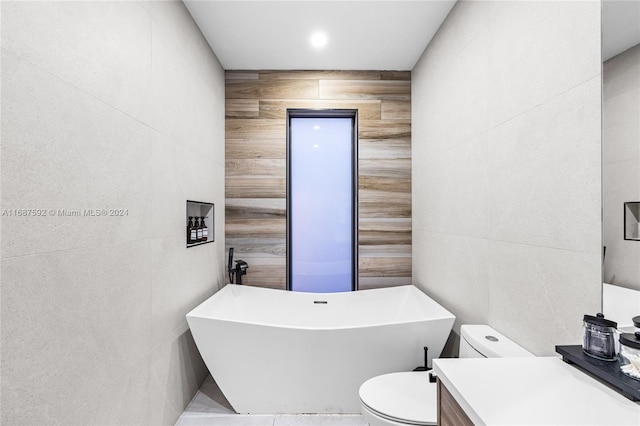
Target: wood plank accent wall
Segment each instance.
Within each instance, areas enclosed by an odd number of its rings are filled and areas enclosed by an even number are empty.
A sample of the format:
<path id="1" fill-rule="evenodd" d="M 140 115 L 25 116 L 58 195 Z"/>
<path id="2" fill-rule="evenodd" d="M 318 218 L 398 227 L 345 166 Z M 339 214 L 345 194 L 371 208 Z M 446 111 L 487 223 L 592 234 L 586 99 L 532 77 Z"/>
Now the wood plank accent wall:
<path id="1" fill-rule="evenodd" d="M 249 262 L 248 276 L 242 278 L 245 284 L 284 289 L 286 285 L 286 108 L 333 108 L 358 109 L 359 127 L 359 289 L 409 284 L 411 280 L 411 91 L 410 72 L 378 71 L 226 71 L 226 246 L 235 248 L 235 257 Z"/>

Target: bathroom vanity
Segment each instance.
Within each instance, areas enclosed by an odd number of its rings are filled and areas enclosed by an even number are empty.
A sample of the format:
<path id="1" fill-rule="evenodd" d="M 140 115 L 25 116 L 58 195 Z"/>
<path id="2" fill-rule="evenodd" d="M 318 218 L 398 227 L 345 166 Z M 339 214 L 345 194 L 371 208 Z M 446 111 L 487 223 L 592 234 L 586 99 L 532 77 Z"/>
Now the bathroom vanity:
<path id="1" fill-rule="evenodd" d="M 551 425 L 640 425 L 640 402 L 633 402 L 591 377 L 556 357 L 538 357 L 534 358 L 437 359 L 432 362 L 439 379 L 438 412 L 439 425 L 468 423 L 447 423 L 448 419 L 468 418 L 471 423 L 477 425 L 511 425 L 526 424 Z"/>
<path id="2" fill-rule="evenodd" d="M 451 393 L 440 379 L 437 382 L 437 401 L 438 406 L 437 415 L 437 424 L 441 426 L 473 426 L 473 423 Z"/>

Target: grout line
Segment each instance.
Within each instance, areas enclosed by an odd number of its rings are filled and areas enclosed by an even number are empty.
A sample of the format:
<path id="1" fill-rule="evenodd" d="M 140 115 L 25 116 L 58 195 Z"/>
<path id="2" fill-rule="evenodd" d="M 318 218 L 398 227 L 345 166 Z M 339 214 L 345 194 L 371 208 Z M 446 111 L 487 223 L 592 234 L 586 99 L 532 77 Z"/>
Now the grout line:
<path id="1" fill-rule="evenodd" d="M 485 240 L 491 242 L 497 242 L 517 245 L 522 246 L 532 247 L 556 250 L 575 253 L 594 254 L 600 254 L 600 252 L 591 252 L 587 251 L 570 249 L 558 247 L 547 246 L 536 244 L 505 240 L 486 237 L 478 237 L 474 236 L 453 234 L 445 232 L 428 230 L 424 229 L 413 229 L 416 231 L 436 234 L 449 236 L 459 238 L 471 239 L 480 240 Z"/>
<path id="2" fill-rule="evenodd" d="M 130 243 L 134 243 L 141 242 L 158 238 L 166 238 L 164 237 L 155 237 L 153 238 L 144 238 L 132 240 L 127 240 L 119 242 L 114 242 L 102 244 L 85 246 L 80 246 L 60 249 L 44 251 L 32 253 L 9 256 L 2 257 L 0 260 L 4 261 L 5 260 L 16 259 L 26 257 L 33 257 L 48 254 L 78 250 L 84 250 L 104 247 L 109 246 L 113 246 L 125 244 Z"/>
<path id="3" fill-rule="evenodd" d="M 590 77 L 558 93 L 547 98 L 541 100 L 537 103 L 513 116 L 493 125 L 488 124 L 488 128 L 487 131 L 494 130 L 502 125 L 519 117 L 548 103 L 585 84 L 596 78 L 600 78 L 601 74 L 599 73 Z"/>
<path id="4" fill-rule="evenodd" d="M 65 84 L 74 88 L 104 105 L 114 109 L 124 115 L 145 126 L 162 133 L 148 124 L 143 122 L 139 119 L 100 98 L 71 82 L 53 73 L 39 65 L 4 47 L 0 48 L 4 53 L 9 53 L 23 62 L 32 66 Z"/>
<path id="5" fill-rule="evenodd" d="M 640 157 L 639 156 L 635 156 L 635 157 L 627 159 L 613 161 L 605 163 L 603 161 L 602 165 L 604 170 L 605 165 L 606 166 L 615 165 L 620 165 L 621 163 L 630 162 L 636 162 L 638 161 Z"/>
<path id="6" fill-rule="evenodd" d="M 12 259 L 35 256 L 38 256 L 52 253 L 65 252 L 77 250 L 85 250 L 110 246 L 114 246 L 133 243 L 136 243 L 153 240 L 163 240 L 168 238 L 175 237 L 183 234 L 166 234 L 168 235 L 154 236 L 130 240 L 119 241 L 115 242 L 108 242 L 103 244 L 83 246 L 79 246 L 60 249 L 37 252 L 12 256 L 7 256 L 0 258 L 1 261 Z"/>
<path id="7" fill-rule="evenodd" d="M 55 74 L 39 65 L 4 47 L 0 47 L 0 51 L 13 56 L 23 62 L 52 77 L 60 82 L 73 88 L 103 105 L 104 106 L 114 110 L 145 127 L 165 137 L 174 143 L 184 148 L 194 151 L 194 148 L 190 147 L 159 129 L 148 123 L 147 123 L 114 105 L 104 100 L 71 82 Z M 225 169 L 224 159 L 221 163 L 216 159 L 205 156 L 203 157 Z M 151 83 L 152 74 L 149 74 L 149 93 L 152 90 Z M 151 46 L 150 47 L 150 69 L 152 72 L 152 67 Z M 201 157 L 203 153 L 197 152 Z M 150 41 L 153 43 L 153 39 Z"/>

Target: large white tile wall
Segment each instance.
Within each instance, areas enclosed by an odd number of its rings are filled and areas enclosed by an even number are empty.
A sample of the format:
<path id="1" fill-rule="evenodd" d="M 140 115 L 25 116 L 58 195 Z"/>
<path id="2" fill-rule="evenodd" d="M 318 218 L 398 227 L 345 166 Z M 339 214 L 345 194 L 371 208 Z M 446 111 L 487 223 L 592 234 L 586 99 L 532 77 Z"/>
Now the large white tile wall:
<path id="1" fill-rule="evenodd" d="M 181 2 L 1 2 L 2 11 L 2 158 L 2 211 L 17 209 L 127 209 L 128 215 L 121 217 L 2 216 L 1 251 L 1 424 L 173 424 L 208 374 L 190 335 L 184 315 L 224 284 L 224 71 Z M 185 200 L 212 201 L 216 203 L 215 243 L 185 249 Z"/>
<path id="2" fill-rule="evenodd" d="M 580 343 L 582 314 L 599 312 L 601 300 L 601 123 L 600 2 L 520 2 L 458 1 L 412 72 L 413 282 L 456 315 L 455 332 L 464 323 L 487 323 L 537 355 L 552 355 L 556 344 Z"/>
<path id="3" fill-rule="evenodd" d="M 640 201 L 640 44 L 606 61 L 603 67 L 603 244 L 607 247 L 604 265 L 604 282 L 640 291 L 640 242 L 623 239 L 623 223 L 624 219 L 623 206 L 625 202 Z"/>

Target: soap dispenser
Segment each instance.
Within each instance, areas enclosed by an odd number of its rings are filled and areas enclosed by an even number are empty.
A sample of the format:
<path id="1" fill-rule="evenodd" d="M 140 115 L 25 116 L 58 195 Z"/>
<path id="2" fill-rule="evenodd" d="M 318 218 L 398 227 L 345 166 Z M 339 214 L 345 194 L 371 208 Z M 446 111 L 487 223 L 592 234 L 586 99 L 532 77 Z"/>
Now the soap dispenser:
<path id="1" fill-rule="evenodd" d="M 195 240 L 199 242 L 202 241 L 203 235 L 203 230 L 202 225 L 200 221 L 200 217 L 196 217 L 196 224 L 197 236 L 197 240 Z"/>
<path id="2" fill-rule="evenodd" d="M 202 240 L 203 242 L 208 240 L 208 227 L 207 227 L 205 219 L 208 217 L 206 216 L 201 218 L 202 230 Z"/>
<path id="3" fill-rule="evenodd" d="M 187 242 L 188 244 L 192 244 L 196 242 L 197 235 L 197 231 L 194 225 L 193 219 L 192 215 L 191 217 L 190 215 L 189 220 L 187 227 Z"/>

